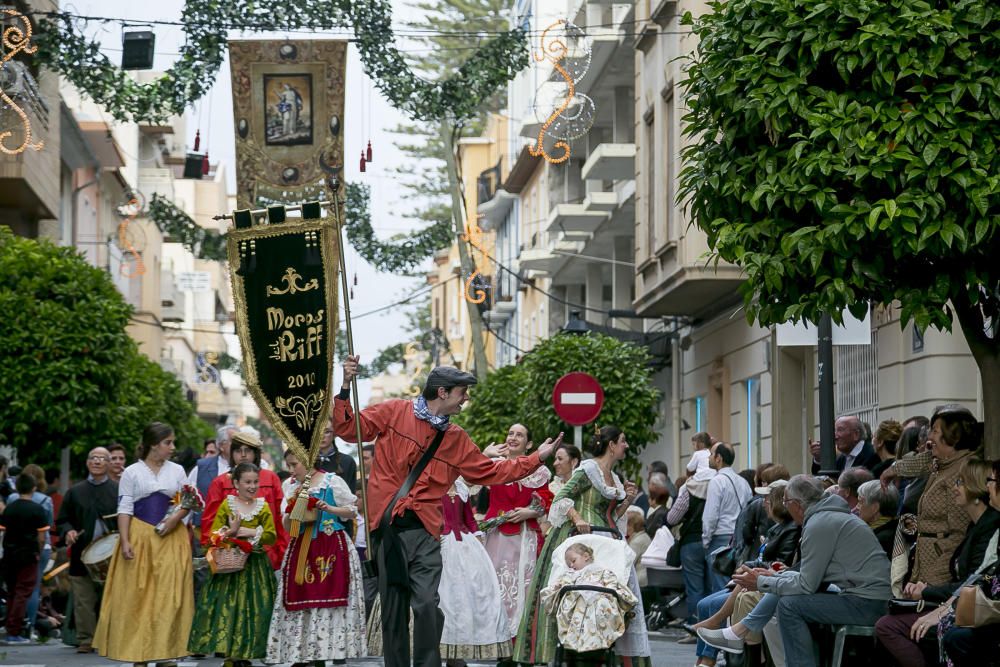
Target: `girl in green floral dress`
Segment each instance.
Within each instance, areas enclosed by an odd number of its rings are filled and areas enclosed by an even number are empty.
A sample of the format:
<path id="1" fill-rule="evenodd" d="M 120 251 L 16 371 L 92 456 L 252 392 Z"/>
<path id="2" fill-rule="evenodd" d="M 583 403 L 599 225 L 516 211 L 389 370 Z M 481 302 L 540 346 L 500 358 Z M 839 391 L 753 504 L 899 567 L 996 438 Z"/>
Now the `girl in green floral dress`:
<path id="1" fill-rule="evenodd" d="M 614 464 L 623 459 L 628 448 L 624 433 L 615 426 L 606 426 L 598 431 L 592 440 L 590 448 L 594 458 L 582 462 L 553 500 L 548 518 L 552 527 L 545 540 L 525 602 L 513 658 L 514 662 L 532 664 L 549 664 L 554 658 L 557 635 L 556 618 L 545 613 L 539 602 L 540 592 L 547 585 L 552 565 L 552 555 L 565 539 L 576 533 L 589 533 L 591 526 L 616 529 L 623 535 L 625 531 L 625 511 L 637 495 L 637 487 L 631 482 L 622 483 L 612 471 Z M 626 667 L 650 667 L 650 651 L 637 577 L 633 567 L 628 586 L 640 601 L 624 635 L 616 643 L 615 650 Z"/>
<path id="2" fill-rule="evenodd" d="M 189 642 L 189 652 L 224 657 L 234 665 L 249 665 L 251 660 L 265 658 L 266 644 L 277 585 L 277 581 L 269 560 L 262 548 L 275 542 L 276 532 L 273 516 L 265 499 L 255 497 L 259 481 L 259 469 L 253 463 L 241 463 L 230 472 L 238 495 L 227 497 L 220 507 L 212 525 L 212 543 L 221 545 L 225 542 L 250 551 L 244 568 L 237 572 L 213 574 L 202 591 L 196 610 Z"/>

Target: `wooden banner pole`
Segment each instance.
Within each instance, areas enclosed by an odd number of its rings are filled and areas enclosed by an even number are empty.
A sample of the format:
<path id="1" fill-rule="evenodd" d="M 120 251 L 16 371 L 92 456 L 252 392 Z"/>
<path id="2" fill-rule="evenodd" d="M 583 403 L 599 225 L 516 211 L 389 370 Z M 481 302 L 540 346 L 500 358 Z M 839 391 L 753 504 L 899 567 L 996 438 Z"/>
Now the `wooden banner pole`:
<path id="1" fill-rule="evenodd" d="M 343 306 L 348 349 L 348 355 L 355 356 L 350 307 L 350 297 L 345 259 L 345 251 L 340 196 L 340 179 L 333 178 L 327 183 L 331 193 L 334 223 L 338 239 L 338 251 L 341 281 L 341 297 Z M 367 509 L 367 492 L 366 487 L 367 475 L 362 448 L 364 444 L 362 439 L 357 381 L 356 375 L 351 381 L 351 394 L 358 454 L 358 467 L 360 478 L 358 486 L 361 511 L 364 517 L 366 553 L 366 559 L 371 560 L 371 551 L 370 530 Z"/>

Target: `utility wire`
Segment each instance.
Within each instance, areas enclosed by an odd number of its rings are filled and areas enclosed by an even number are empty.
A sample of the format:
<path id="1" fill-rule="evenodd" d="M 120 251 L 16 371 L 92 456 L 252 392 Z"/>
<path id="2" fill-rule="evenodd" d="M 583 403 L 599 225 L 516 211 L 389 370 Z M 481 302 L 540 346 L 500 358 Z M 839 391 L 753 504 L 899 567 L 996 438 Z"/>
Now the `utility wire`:
<path id="1" fill-rule="evenodd" d="M 397 306 L 406 304 L 412 301 L 416 298 L 432 292 L 436 288 L 459 278 L 456 274 L 439 283 L 421 288 L 415 292 L 401 300 L 352 316 L 352 320 L 356 320 L 367 316 L 379 313 Z"/>
<path id="2" fill-rule="evenodd" d="M 316 30 L 307 28 L 296 28 L 268 23 L 246 24 L 212 24 L 190 23 L 160 19 L 131 19 L 127 18 L 77 14 L 68 12 L 52 11 L 28 11 L 29 15 L 109 23 L 170 26 L 175 27 L 195 26 L 240 31 L 267 31 L 309 34 L 354 34 L 350 28 Z M 447 31 L 409 27 L 393 28 L 394 34 L 422 38 L 445 37 L 478 37 L 507 34 L 510 30 L 496 30 L 492 29 Z M 617 28 L 628 25 L 635 25 L 648 22 L 644 19 L 634 19 L 617 23 L 589 24 L 585 29 L 602 28 Z M 674 34 L 691 34 L 691 29 L 677 31 L 657 31 L 657 35 Z M 524 31 L 526 35 L 541 36 L 546 29 L 539 28 Z"/>

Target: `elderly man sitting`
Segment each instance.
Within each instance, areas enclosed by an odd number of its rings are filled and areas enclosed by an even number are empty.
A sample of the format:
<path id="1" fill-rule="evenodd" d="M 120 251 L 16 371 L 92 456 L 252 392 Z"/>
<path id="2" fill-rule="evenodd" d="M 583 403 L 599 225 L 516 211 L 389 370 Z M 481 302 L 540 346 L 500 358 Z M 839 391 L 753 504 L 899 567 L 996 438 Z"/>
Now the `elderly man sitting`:
<path id="1" fill-rule="evenodd" d="M 785 505 L 795 522 L 803 526 L 800 548 L 801 557 L 798 571 L 787 570 L 777 573 L 762 568 L 733 576 L 735 581 L 748 590 L 768 593 L 748 616 L 731 628 L 720 630 L 699 629 L 698 634 L 708 644 L 730 652 L 741 652 L 746 632 L 762 630 L 776 607 L 787 664 L 797 667 L 812 667 L 817 664 L 808 623 L 872 625 L 885 613 L 891 593 L 889 578 L 889 561 L 871 529 L 859 518 L 851 514 L 846 502 L 838 496 L 824 495 L 822 485 L 812 477 L 799 474 L 791 479 L 785 491 Z"/>

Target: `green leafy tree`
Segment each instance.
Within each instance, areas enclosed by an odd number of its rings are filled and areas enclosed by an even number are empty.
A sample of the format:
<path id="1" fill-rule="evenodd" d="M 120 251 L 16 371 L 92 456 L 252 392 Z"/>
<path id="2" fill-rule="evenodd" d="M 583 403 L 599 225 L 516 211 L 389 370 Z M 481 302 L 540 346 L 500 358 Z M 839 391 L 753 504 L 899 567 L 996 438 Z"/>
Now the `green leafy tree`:
<path id="1" fill-rule="evenodd" d="M 709 3 L 709 13 L 687 21 L 700 41 L 688 64 L 686 133 L 692 142 L 683 150 L 680 197 L 688 201 L 694 222 L 705 232 L 716 258 L 735 263 L 747 272 L 743 290 L 749 320 L 769 324 L 804 318 L 816 323 L 823 312 L 861 314 L 869 304 L 900 305 L 902 322 L 950 330 L 957 317 L 981 372 L 990 452 L 1000 456 L 1000 267 L 997 263 L 1000 219 L 1000 57 L 1000 13 L 992 0 L 888 0 L 880 4 L 860 0 L 730 0 Z"/>
<path id="2" fill-rule="evenodd" d="M 125 330 L 131 310 L 116 291 L 105 272 L 88 265 L 70 249 L 15 236 L 9 227 L 0 227 L 0 347 L 0 438 L 39 460 L 58 461 L 60 450 L 67 445 L 82 448 L 103 431 L 108 398 L 117 395 L 122 381 L 119 356 L 132 344 Z"/>
<path id="3" fill-rule="evenodd" d="M 58 465 L 61 449 L 68 446 L 76 453 L 117 440 L 127 445 L 138 442 L 143 426 L 154 420 L 170 423 L 177 431 L 179 446 L 198 446 L 211 429 L 196 417 L 177 380 L 140 354 L 125 330 L 132 311 L 104 271 L 91 266 L 69 248 L 15 236 L 8 227 L 0 227 L 0 333 L 0 441 L 11 444 L 40 465 Z"/>
<path id="4" fill-rule="evenodd" d="M 528 427 L 537 443 L 562 431 L 571 439 L 572 427 L 560 420 L 552 406 L 552 390 L 557 380 L 567 373 L 577 371 L 589 373 L 601 383 L 605 395 L 604 406 L 597 422 L 599 426 L 616 425 L 625 432 L 630 448 L 621 466 L 626 475 L 633 477 L 640 472 L 639 455 L 646 445 L 657 437 L 653 429 L 661 396 L 652 384 L 650 358 L 646 349 L 605 335 L 591 332 L 581 336 L 557 335 L 543 341 L 524 356 L 519 364 L 502 368 L 490 373 L 485 381 L 472 389 L 472 401 L 455 421 L 468 430 L 474 441 L 483 446 L 503 439 L 510 425 L 519 422 Z M 592 425 L 584 428 L 584 438 L 588 442 L 594 430 Z"/>
<path id="5" fill-rule="evenodd" d="M 113 441 L 120 442 L 128 447 L 139 442 L 143 428 L 153 421 L 159 421 L 170 425 L 174 430 L 178 452 L 188 448 L 200 453 L 205 439 L 215 436 L 214 429 L 197 415 L 182 385 L 173 374 L 166 371 L 158 364 L 139 352 L 133 341 L 129 340 L 126 353 L 122 354 L 118 370 L 121 374 L 122 380 L 116 399 L 105 406 L 104 411 L 108 416 L 103 432 L 96 435 L 93 446 Z"/>

